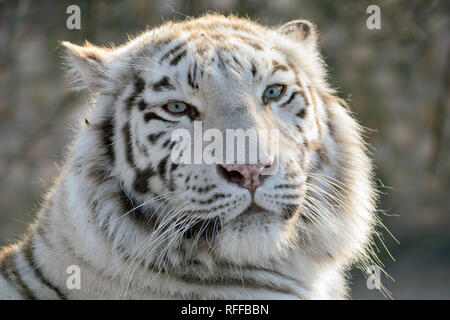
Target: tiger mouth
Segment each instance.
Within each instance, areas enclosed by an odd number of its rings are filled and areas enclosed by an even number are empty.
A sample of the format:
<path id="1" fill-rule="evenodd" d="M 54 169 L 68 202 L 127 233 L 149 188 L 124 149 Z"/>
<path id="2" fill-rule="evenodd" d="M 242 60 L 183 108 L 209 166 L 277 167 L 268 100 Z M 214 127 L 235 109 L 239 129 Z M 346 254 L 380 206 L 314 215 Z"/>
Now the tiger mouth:
<path id="1" fill-rule="evenodd" d="M 207 238 L 212 238 L 216 236 L 220 232 L 223 227 L 223 225 L 215 223 L 206 223 L 202 221 L 189 228 L 185 233 L 185 237 L 189 239 L 202 235 Z M 253 202 L 249 206 L 236 217 L 245 216 L 256 214 L 260 214 L 267 211 Z M 218 221 L 218 218 L 215 219 Z"/>
<path id="2" fill-rule="evenodd" d="M 261 213 L 267 211 L 258 205 L 253 202 L 252 203 L 251 205 L 244 210 L 241 214 L 242 215 L 248 215 Z"/>

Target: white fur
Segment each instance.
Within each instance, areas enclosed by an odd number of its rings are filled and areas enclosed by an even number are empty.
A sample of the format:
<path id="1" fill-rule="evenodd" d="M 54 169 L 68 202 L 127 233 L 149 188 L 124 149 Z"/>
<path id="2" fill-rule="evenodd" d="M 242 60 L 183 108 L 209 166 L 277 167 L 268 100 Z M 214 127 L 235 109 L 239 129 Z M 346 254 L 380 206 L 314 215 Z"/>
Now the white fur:
<path id="1" fill-rule="evenodd" d="M 54 299 L 56 294 L 26 274 L 29 268 L 20 248 L 31 238 L 38 265 L 51 283 L 60 288 L 68 299 L 169 299 L 173 298 L 262 299 L 338 299 L 348 297 L 344 270 L 359 259 L 367 259 L 368 246 L 375 222 L 373 186 L 371 180 L 371 163 L 360 135 L 361 129 L 326 83 L 324 66 L 316 47 L 316 34 L 312 24 L 307 35 L 296 21 L 278 30 L 265 28 L 249 21 L 213 15 L 179 24 L 170 23 L 144 34 L 117 49 L 100 49 L 89 45 L 84 48 L 65 43 L 68 52 L 66 63 L 76 88 L 89 88 L 93 94 L 93 105 L 71 149 L 67 164 L 34 225 L 27 240 L 6 252 L 17 252 L 17 265 L 25 280 L 40 298 Z M 143 113 L 135 106 L 142 98 L 150 105 L 163 105 L 169 100 L 181 100 L 195 106 L 200 114 L 204 130 L 213 128 L 223 132 L 228 128 L 278 129 L 282 131 L 278 153 L 267 149 L 265 156 L 277 158 L 281 170 L 265 180 L 255 193 L 254 201 L 266 211 L 258 214 L 242 215 L 252 200 L 249 191 L 223 179 L 213 165 L 180 166 L 170 173 L 176 190 L 170 191 L 167 180 L 157 174 L 148 178 L 149 192 L 136 192 L 138 172 L 144 172 L 151 162 L 154 171 L 168 153 L 163 144 L 170 136 L 169 124 L 158 121 L 144 122 Z M 208 34 L 222 34 L 230 38 L 217 43 L 230 49 L 221 51 L 207 50 L 201 58 L 196 50 L 203 43 L 193 39 L 185 45 L 187 53 L 174 67 L 160 61 L 164 54 L 178 43 L 185 41 L 197 31 L 205 33 L 204 43 L 208 43 Z M 219 218 L 223 228 L 213 238 L 184 240 L 179 231 L 194 219 Z M 137 211 L 124 212 L 119 194 L 126 196 L 148 216 L 152 214 L 164 228 L 153 230 L 131 218 Z M 286 84 L 286 97 L 270 105 L 268 112 L 260 101 L 266 87 L 274 83 Z M 65 271 L 69 265 L 79 265 L 82 273 L 82 290 L 68 290 L 65 285 L 68 276 Z M 106 156 L 105 131 L 98 130 L 109 118 L 112 122 L 114 163 Z M 165 113 L 161 108 L 153 108 L 155 114 L 177 123 L 175 127 L 193 131 L 192 121 Z M 19 298 L 17 290 L 0 275 L 0 298 Z M 204 74 L 198 81 L 199 90 L 193 90 L 186 79 L 195 62 Z M 146 86 L 137 96 L 128 112 L 125 103 L 136 89 L 136 71 Z M 174 89 L 157 91 L 149 89 L 166 75 Z M 289 204 L 300 204 L 301 208 L 289 219 L 283 218 L 283 207 Z M 297 69 L 272 74 L 274 60 Z M 128 125 L 134 164 L 130 164 L 124 129 Z M 305 95 L 296 97 L 295 103 L 280 107 L 295 90 L 303 90 Z M 211 204 L 199 204 L 211 198 L 216 192 L 230 195 Z M 149 146 L 147 136 L 164 131 L 158 143 Z M 302 186 L 280 192 L 276 187 L 288 183 Z M 217 63 L 217 51 L 227 62 L 225 72 Z M 258 82 L 250 71 L 254 63 L 258 64 Z M 158 47 L 157 42 L 169 35 L 171 42 Z M 221 204 L 224 208 L 205 214 L 200 213 Z M 198 210 L 188 219 L 182 215 L 188 210 Z M 196 188 L 205 188 L 215 185 L 209 192 L 201 193 Z M 306 106 L 307 112 L 304 118 L 296 116 Z M 208 284 L 222 278 L 223 285 Z M 227 27 L 231 24 L 238 25 L 243 30 Z M 139 145 L 144 145 L 149 153 L 139 150 Z M 38 234 L 37 228 L 45 229 L 45 235 Z M 186 264 L 192 258 L 197 264 Z M 45 245 L 44 236 L 52 246 Z M 282 198 L 289 193 L 293 198 Z"/>

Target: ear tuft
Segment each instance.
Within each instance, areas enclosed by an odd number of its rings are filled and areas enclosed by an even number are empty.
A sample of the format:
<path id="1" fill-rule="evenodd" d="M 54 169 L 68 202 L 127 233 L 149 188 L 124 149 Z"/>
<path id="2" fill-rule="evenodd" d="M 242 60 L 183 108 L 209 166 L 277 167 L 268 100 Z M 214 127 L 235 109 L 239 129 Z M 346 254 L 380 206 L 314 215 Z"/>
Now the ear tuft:
<path id="1" fill-rule="evenodd" d="M 66 75 L 71 83 L 73 89 L 76 90 L 88 89 L 95 90 L 102 87 L 106 76 L 106 66 L 112 57 L 112 50 L 104 48 L 97 47 L 87 42 L 82 47 L 65 41 L 60 44 L 65 48 L 64 57 L 64 65 L 66 69 Z"/>
<path id="2" fill-rule="evenodd" d="M 309 21 L 305 20 L 294 20 L 287 23 L 280 28 L 279 32 L 286 35 L 291 38 L 297 41 L 301 41 L 311 45 L 315 45 L 317 40 L 317 33 L 314 24 Z"/>

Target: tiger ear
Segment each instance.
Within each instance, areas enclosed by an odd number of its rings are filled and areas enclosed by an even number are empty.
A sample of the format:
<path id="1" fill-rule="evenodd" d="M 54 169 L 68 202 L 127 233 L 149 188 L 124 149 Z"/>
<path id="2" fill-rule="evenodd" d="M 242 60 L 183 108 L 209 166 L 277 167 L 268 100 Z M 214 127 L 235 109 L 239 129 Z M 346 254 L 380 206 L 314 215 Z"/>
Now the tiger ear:
<path id="1" fill-rule="evenodd" d="M 66 70 L 66 75 L 69 79 L 74 90 L 81 90 L 87 88 L 94 91 L 104 86 L 104 81 L 106 78 L 106 67 L 108 63 L 112 58 L 112 50 L 104 48 L 97 47 L 87 42 L 84 46 L 79 46 L 65 41 L 60 44 L 64 47 L 64 63 Z"/>
<path id="2" fill-rule="evenodd" d="M 317 33 L 314 24 L 309 21 L 305 20 L 293 20 L 280 27 L 279 32 L 289 37 L 294 40 L 302 42 L 311 47 L 315 46 L 317 41 Z"/>

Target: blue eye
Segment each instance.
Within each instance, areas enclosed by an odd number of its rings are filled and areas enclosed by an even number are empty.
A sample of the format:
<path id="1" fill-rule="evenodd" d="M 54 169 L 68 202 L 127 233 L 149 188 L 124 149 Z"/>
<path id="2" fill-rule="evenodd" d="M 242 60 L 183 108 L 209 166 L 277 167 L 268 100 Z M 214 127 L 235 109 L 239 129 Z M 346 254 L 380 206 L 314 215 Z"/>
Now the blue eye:
<path id="1" fill-rule="evenodd" d="M 174 114 L 179 114 L 183 113 L 188 109 L 188 105 L 186 103 L 178 101 L 173 101 L 175 102 L 170 102 L 166 105 L 166 109 L 170 112 Z"/>
<path id="2" fill-rule="evenodd" d="M 282 85 L 271 85 L 273 86 L 269 86 L 265 91 L 263 97 L 266 102 L 270 102 L 270 100 L 275 100 L 282 96 L 285 90 L 285 87 Z"/>

